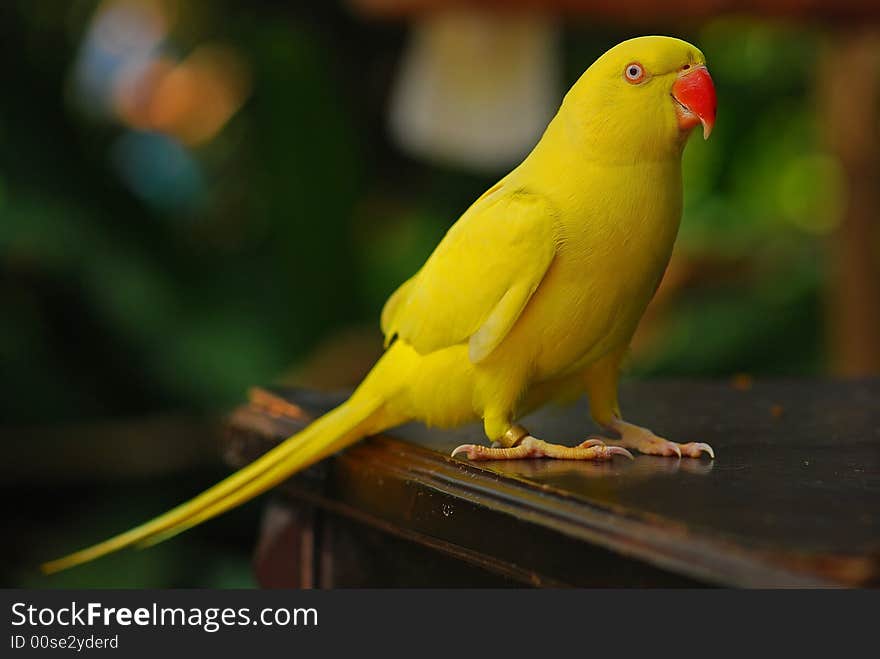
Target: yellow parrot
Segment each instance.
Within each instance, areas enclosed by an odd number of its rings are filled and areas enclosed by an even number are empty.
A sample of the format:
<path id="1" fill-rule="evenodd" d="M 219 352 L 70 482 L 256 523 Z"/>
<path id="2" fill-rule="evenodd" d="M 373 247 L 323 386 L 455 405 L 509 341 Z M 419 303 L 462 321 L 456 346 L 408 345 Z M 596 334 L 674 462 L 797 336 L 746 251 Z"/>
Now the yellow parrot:
<path id="1" fill-rule="evenodd" d="M 454 450 L 473 459 L 551 458 L 607 460 L 617 454 L 632 458 L 627 448 L 654 455 L 715 458 L 711 447 L 701 443 L 676 444 L 623 420 L 617 398 L 619 367 L 637 325 L 668 264 L 682 211 L 681 155 L 689 132 L 700 123 L 707 139 L 715 122 L 716 94 L 701 51 L 689 43 L 669 37 L 651 36 L 627 40 L 604 53 L 573 85 L 537 145 L 522 163 L 476 200 L 457 221 L 419 271 L 389 298 L 380 318 L 388 349 L 348 400 L 266 454 L 193 499 L 144 524 L 101 543 L 42 566 L 50 574 L 130 545 L 149 546 L 235 507 L 278 484 L 296 472 L 369 435 L 415 419 L 445 428 L 482 418 L 487 439 L 501 446 L 462 445 Z M 592 418 L 615 437 L 590 439 L 573 448 L 535 438 L 515 420 L 546 402 L 584 391 L 588 394 Z"/>

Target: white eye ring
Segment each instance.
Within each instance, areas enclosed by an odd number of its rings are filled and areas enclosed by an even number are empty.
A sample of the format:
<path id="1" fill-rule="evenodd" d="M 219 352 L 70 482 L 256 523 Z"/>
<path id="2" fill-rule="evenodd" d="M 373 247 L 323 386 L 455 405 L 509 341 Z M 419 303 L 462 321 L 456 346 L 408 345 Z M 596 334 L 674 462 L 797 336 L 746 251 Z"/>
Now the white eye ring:
<path id="1" fill-rule="evenodd" d="M 625 67 L 624 76 L 627 81 L 633 84 L 637 84 L 643 81 L 645 77 L 645 73 L 643 68 L 638 62 L 632 62 Z"/>

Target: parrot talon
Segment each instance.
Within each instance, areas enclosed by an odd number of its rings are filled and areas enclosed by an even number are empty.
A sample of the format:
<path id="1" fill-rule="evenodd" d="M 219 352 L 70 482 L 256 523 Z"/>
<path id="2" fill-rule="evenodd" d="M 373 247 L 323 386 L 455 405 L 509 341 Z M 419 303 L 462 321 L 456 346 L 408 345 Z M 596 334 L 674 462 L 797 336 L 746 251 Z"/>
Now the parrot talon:
<path id="1" fill-rule="evenodd" d="M 622 447 L 616 446 L 607 446 L 605 447 L 609 455 L 620 455 L 624 456 L 633 462 L 635 459 L 631 452 L 626 449 Z"/>
<path id="2" fill-rule="evenodd" d="M 458 446 L 451 452 L 450 457 L 454 457 L 460 453 L 467 453 L 469 459 L 475 459 L 475 452 L 478 446 L 471 444 L 464 444 Z M 495 449 L 495 446 L 491 447 Z"/>
<path id="3" fill-rule="evenodd" d="M 709 444 L 696 442 L 689 443 L 680 445 L 680 448 L 683 455 L 693 458 L 700 458 L 703 452 L 705 452 L 711 460 L 715 458 L 714 450 Z"/>
<path id="4" fill-rule="evenodd" d="M 598 446 L 604 447 L 610 455 L 621 455 L 626 457 L 631 460 L 635 460 L 635 459 L 631 452 L 624 447 L 613 445 L 607 445 L 605 438 L 595 437 L 591 437 L 575 447 L 580 449 Z"/>

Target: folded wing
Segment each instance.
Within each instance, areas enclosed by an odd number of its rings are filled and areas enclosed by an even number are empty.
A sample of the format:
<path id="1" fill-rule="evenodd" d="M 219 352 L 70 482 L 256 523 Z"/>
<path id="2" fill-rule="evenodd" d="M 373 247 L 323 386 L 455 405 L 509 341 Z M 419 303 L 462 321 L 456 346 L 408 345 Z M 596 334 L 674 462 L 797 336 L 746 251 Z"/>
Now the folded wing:
<path id="1" fill-rule="evenodd" d="M 520 190 L 508 192 L 502 186 L 477 201 L 450 230 L 419 272 L 400 287 L 388 300 L 382 314 L 382 328 L 388 344 L 396 337 L 406 341 L 422 354 L 467 342 L 471 361 L 477 364 L 490 355 L 511 330 L 542 281 L 556 253 L 553 208 L 543 196 Z"/>

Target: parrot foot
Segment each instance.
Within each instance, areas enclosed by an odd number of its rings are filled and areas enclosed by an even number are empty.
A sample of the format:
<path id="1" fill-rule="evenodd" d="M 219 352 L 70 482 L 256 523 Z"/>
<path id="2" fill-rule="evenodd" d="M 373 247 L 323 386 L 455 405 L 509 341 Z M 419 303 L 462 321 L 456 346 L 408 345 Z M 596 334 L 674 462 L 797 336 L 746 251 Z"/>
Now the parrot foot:
<path id="1" fill-rule="evenodd" d="M 615 455 L 623 455 L 630 459 L 634 459 L 631 453 L 623 447 L 606 445 L 601 439 L 590 439 L 574 447 L 570 447 L 549 443 L 526 434 L 517 445 L 507 448 L 491 448 L 481 445 L 467 444 L 459 446 L 452 451 L 451 458 L 463 452 L 471 460 L 479 461 L 492 460 L 503 460 L 533 458 L 553 458 L 558 459 L 608 461 Z"/>
<path id="2" fill-rule="evenodd" d="M 680 444 L 655 435 L 652 431 L 615 418 L 608 427 L 620 435 L 619 439 L 602 439 L 610 444 L 637 450 L 641 453 L 651 455 L 699 458 L 705 452 L 711 460 L 715 458 L 714 450 L 709 444 L 696 442 Z"/>

